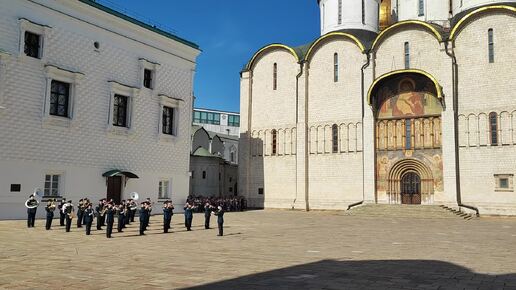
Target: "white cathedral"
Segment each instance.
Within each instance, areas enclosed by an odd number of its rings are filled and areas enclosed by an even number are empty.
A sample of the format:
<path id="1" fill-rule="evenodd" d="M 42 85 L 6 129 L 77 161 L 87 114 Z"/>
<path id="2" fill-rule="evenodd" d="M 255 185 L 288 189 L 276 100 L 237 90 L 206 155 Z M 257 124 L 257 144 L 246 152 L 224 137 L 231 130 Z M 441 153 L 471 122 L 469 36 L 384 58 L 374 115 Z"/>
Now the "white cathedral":
<path id="1" fill-rule="evenodd" d="M 516 171 L 516 94 L 514 61 L 516 57 L 516 1 L 470 0 L 319 0 L 321 20 L 321 36 L 308 44 L 296 47 L 278 43 L 267 45 L 256 52 L 241 73 L 241 122 L 239 152 L 239 190 L 248 200 L 250 206 L 270 208 L 308 209 L 346 209 L 363 203 L 445 205 L 474 213 L 516 215 L 516 193 L 514 189 L 514 175 Z"/>

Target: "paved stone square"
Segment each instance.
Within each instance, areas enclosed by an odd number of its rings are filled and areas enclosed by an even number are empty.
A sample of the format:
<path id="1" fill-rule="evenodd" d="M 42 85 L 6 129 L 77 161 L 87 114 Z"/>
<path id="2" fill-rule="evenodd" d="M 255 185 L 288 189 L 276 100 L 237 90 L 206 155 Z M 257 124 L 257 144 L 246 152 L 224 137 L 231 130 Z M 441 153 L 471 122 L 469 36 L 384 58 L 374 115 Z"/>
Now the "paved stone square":
<path id="1" fill-rule="evenodd" d="M 353 214 L 342 212 L 308 212 L 269 210 L 226 214 L 225 237 L 217 237 L 217 229 L 203 230 L 203 215 L 195 215 L 193 232 L 186 232 L 183 225 L 184 219 L 182 214 L 173 215 L 173 233 L 161 234 L 161 216 L 152 217 L 149 235 L 138 237 L 135 223 L 122 234 L 115 233 L 113 239 L 106 239 L 104 230 L 85 237 L 84 229 L 72 228 L 72 232 L 66 234 L 55 219 L 52 231 L 45 231 L 43 220 L 36 220 L 36 228 L 27 230 L 25 221 L 0 221 L 0 289 L 175 289 L 179 288 L 200 289 L 516 289 L 516 218 L 480 218 L 467 221 L 449 213 L 412 214 L 420 207 L 413 207 L 408 214 L 399 213 Z"/>

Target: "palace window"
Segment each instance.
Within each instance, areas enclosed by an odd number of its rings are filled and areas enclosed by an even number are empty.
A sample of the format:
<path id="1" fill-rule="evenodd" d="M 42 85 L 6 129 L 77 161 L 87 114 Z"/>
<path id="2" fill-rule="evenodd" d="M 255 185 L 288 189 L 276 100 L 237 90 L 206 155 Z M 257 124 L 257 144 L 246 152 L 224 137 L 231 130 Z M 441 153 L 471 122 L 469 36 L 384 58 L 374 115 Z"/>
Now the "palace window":
<path id="1" fill-rule="evenodd" d="M 339 78 L 339 64 L 338 55 L 336 52 L 334 55 L 334 82 L 338 82 Z"/>
<path id="2" fill-rule="evenodd" d="M 276 155 L 277 153 L 277 132 L 276 130 L 272 130 L 272 155 Z"/>
<path id="3" fill-rule="evenodd" d="M 338 153 L 339 151 L 339 132 L 338 127 L 335 123 L 332 127 L 332 152 L 334 153 Z"/>
<path id="4" fill-rule="evenodd" d="M 409 69 L 410 67 L 410 53 L 409 42 L 405 42 L 404 45 L 404 57 L 405 69 Z"/>
<path id="5" fill-rule="evenodd" d="M 21 184 L 11 184 L 10 188 L 10 192 L 21 192 Z"/>
<path id="6" fill-rule="evenodd" d="M 163 106 L 162 119 L 162 133 L 165 134 L 170 135 L 174 135 L 174 108 Z"/>
<path id="7" fill-rule="evenodd" d="M 497 113 L 495 112 L 491 112 L 489 115 L 489 129 L 491 145 L 493 146 L 497 146 L 498 144 L 498 122 Z"/>
<path id="8" fill-rule="evenodd" d="M 488 51 L 489 63 L 494 63 L 494 42 L 493 29 L 489 29 L 488 32 Z"/>
<path id="9" fill-rule="evenodd" d="M 494 175 L 495 179 L 495 191 L 514 191 L 513 179 L 514 175 L 512 174 L 496 174 Z"/>
<path id="10" fill-rule="evenodd" d="M 113 125 L 119 127 L 127 127 L 128 122 L 127 121 L 128 98 L 129 97 L 116 94 L 115 94 L 114 98 L 113 115 Z"/>
<path id="11" fill-rule="evenodd" d="M 202 174 L 202 178 L 205 179 L 206 179 L 207 175 L 206 171 L 203 171 Z"/>
<path id="12" fill-rule="evenodd" d="M 158 182 L 160 183 L 159 184 L 158 199 L 166 199 L 170 198 L 169 195 L 169 180 L 162 180 Z"/>
<path id="13" fill-rule="evenodd" d="M 418 3 L 418 16 L 424 16 L 424 9 L 425 11 L 424 4 L 424 0 L 419 0 Z"/>
<path id="14" fill-rule="evenodd" d="M 194 117 L 193 121 L 194 123 L 209 124 L 220 125 L 220 113 L 204 112 L 199 111 L 195 111 L 194 113 Z"/>
<path id="15" fill-rule="evenodd" d="M 52 80 L 51 82 L 50 99 L 50 103 L 49 114 L 52 115 L 62 117 L 69 117 L 69 106 L 70 88 L 70 84 L 68 83 Z"/>
<path id="16" fill-rule="evenodd" d="M 24 48 L 24 52 L 27 56 L 35 58 L 41 58 L 41 45 L 42 43 L 41 38 L 42 40 L 41 35 L 27 31 L 25 31 Z"/>
<path id="17" fill-rule="evenodd" d="M 274 63 L 273 68 L 273 90 L 277 90 L 277 63 Z"/>
<path id="18" fill-rule="evenodd" d="M 339 0 L 338 3 L 338 23 L 339 25 L 342 24 L 342 0 Z"/>
<path id="19" fill-rule="evenodd" d="M 144 69 L 144 78 L 143 83 L 144 87 L 149 88 L 147 89 L 152 89 L 153 77 L 153 71 L 149 69 Z"/>
<path id="20" fill-rule="evenodd" d="M 406 119 L 408 120 L 405 120 L 405 149 L 408 150 L 412 148 L 412 144 L 411 140 L 412 134 L 412 124 L 410 119 Z"/>
<path id="21" fill-rule="evenodd" d="M 47 174 L 45 176 L 44 195 L 47 196 L 60 196 L 59 185 L 61 177 L 62 176 L 58 175 Z"/>
<path id="22" fill-rule="evenodd" d="M 241 126 L 240 125 L 240 116 L 234 115 L 228 115 L 228 126 L 237 127 Z"/>

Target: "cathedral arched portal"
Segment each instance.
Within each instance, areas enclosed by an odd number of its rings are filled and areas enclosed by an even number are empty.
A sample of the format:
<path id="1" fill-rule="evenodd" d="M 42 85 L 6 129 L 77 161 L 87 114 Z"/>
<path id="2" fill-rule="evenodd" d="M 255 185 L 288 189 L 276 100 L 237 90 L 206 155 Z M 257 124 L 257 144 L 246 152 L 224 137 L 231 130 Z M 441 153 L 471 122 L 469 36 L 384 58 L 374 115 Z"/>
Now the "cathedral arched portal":
<path id="1" fill-rule="evenodd" d="M 442 139 L 441 116 L 443 109 L 443 101 L 441 89 L 435 78 L 425 72 L 416 70 L 404 70 L 390 73 L 378 78 L 373 84 L 369 91 L 369 100 L 375 116 L 376 191 L 377 203 L 407 204 L 432 204 L 434 193 L 443 191 Z"/>

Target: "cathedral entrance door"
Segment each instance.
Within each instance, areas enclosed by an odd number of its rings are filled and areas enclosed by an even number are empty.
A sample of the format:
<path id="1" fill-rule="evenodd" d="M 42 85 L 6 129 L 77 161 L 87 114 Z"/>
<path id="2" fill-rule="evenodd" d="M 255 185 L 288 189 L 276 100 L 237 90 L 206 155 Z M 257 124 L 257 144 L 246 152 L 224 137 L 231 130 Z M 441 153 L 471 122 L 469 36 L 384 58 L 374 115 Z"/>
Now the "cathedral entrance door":
<path id="1" fill-rule="evenodd" d="M 116 204 L 120 204 L 121 198 L 122 181 L 122 177 L 120 176 L 114 176 L 112 177 L 108 177 L 107 182 L 107 200 L 113 199 L 113 200 Z"/>
<path id="2" fill-rule="evenodd" d="M 403 175 L 401 182 L 401 196 L 402 204 L 421 204 L 421 178 L 417 173 L 413 172 L 408 172 Z"/>

